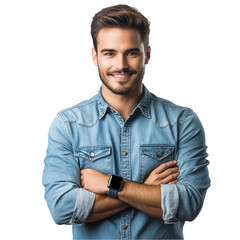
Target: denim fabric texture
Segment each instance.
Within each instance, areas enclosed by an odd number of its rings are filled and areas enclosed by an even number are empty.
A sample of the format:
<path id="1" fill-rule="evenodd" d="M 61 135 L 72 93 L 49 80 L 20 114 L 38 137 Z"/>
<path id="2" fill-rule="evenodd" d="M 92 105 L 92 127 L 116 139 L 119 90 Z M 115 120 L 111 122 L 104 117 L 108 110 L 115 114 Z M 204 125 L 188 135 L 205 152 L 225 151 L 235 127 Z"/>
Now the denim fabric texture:
<path id="1" fill-rule="evenodd" d="M 185 221 L 191 221 L 195 219 L 202 208 L 205 196 L 210 183 L 207 165 L 209 164 L 207 158 L 204 130 L 197 116 L 191 109 L 178 106 L 166 100 L 157 97 L 144 86 L 143 95 L 139 104 L 132 112 L 128 119 L 124 122 L 120 114 L 105 102 L 101 94 L 101 87 L 98 94 L 91 99 L 59 112 L 50 127 L 48 139 L 48 146 L 43 175 L 43 184 L 45 188 L 45 197 L 54 221 L 58 224 L 71 224 L 73 229 L 73 239 L 183 239 L 183 226 Z M 119 175 L 126 179 L 137 182 L 142 183 L 157 166 L 172 160 L 177 160 L 180 173 L 177 184 L 161 184 L 161 201 L 163 212 L 163 220 L 155 219 L 133 208 L 125 210 L 106 219 L 93 223 L 84 223 L 91 210 L 95 199 L 95 194 L 81 188 L 80 175 L 80 169 L 91 168 L 109 175 L 114 174 Z"/>

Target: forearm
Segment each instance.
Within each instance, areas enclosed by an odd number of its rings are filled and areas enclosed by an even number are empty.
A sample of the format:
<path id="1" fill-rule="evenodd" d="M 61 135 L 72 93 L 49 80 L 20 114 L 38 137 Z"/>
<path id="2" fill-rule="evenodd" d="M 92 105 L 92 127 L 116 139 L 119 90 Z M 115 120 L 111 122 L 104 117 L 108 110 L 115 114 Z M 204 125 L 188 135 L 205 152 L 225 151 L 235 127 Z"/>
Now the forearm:
<path id="1" fill-rule="evenodd" d="M 87 217 L 86 222 L 95 222 L 101 220 L 102 220 L 111 216 L 128 208 L 129 206 L 121 201 L 117 199 L 115 199 L 105 196 L 97 194 L 96 195 L 94 205 L 92 210 L 89 216 Z"/>
<path id="2" fill-rule="evenodd" d="M 163 212 L 161 206 L 161 188 L 159 185 L 157 186 L 141 184 L 125 180 L 124 181 L 124 185 L 122 191 L 119 192 L 118 195 L 119 200 L 141 211 L 154 218 L 162 219 L 162 216 Z"/>
<path id="3" fill-rule="evenodd" d="M 107 181 L 108 183 L 109 176 L 95 170 L 91 169 L 85 169 L 81 170 L 81 183 L 84 189 L 85 189 L 96 194 L 94 206 L 91 213 L 87 219 L 87 222 L 94 222 L 106 218 L 123 210 L 131 206 L 145 213 L 154 218 L 162 219 L 163 212 L 161 205 L 161 184 L 177 183 L 178 169 L 177 167 L 171 168 L 176 165 L 176 161 L 171 161 L 161 165 L 152 172 L 144 183 L 145 184 L 140 184 L 130 181 L 124 180 L 124 185 L 122 190 L 118 194 L 119 200 L 113 199 L 106 196 L 108 192 Z"/>

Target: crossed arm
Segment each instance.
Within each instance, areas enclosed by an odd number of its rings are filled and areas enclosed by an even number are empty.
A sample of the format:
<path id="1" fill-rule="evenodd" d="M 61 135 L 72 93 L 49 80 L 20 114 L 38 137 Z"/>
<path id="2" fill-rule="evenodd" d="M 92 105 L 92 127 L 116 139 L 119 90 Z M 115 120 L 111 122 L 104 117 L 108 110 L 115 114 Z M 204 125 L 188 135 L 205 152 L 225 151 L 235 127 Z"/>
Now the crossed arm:
<path id="1" fill-rule="evenodd" d="M 93 222 L 101 220 L 109 217 L 128 208 L 130 206 L 131 206 L 141 211 L 154 218 L 162 219 L 161 196 L 161 184 L 173 184 L 177 182 L 177 178 L 179 175 L 178 171 L 178 167 L 173 167 L 176 165 L 176 161 L 171 161 L 161 165 L 152 171 L 148 177 L 142 185 L 138 183 L 126 180 L 124 180 L 124 184 L 122 190 L 118 194 L 118 199 L 114 199 L 107 196 L 108 190 L 107 184 L 109 176 L 95 170 L 91 169 L 85 169 L 81 170 L 81 183 L 83 188 L 89 191 L 94 192 L 96 196 L 94 205 L 92 210 L 90 214 L 86 220 L 86 222 Z"/>

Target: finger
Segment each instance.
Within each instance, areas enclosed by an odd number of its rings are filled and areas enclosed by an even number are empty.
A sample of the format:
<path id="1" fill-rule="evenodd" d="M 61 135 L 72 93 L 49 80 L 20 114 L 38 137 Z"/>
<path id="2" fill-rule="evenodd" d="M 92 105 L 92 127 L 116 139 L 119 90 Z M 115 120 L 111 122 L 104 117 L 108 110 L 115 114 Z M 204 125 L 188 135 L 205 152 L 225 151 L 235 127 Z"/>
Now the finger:
<path id="1" fill-rule="evenodd" d="M 164 171 L 165 172 L 159 173 L 159 175 L 162 179 L 167 177 L 173 174 L 178 173 L 179 168 L 177 167 L 172 167 L 174 168 L 169 168 Z"/>
<path id="2" fill-rule="evenodd" d="M 168 183 L 169 184 L 175 184 L 179 181 L 177 180 L 173 181 Z"/>
<path id="3" fill-rule="evenodd" d="M 177 173 L 172 174 L 161 180 L 161 184 L 167 184 L 176 180 L 177 180 L 177 178 L 179 175 L 178 171 Z"/>
<path id="4" fill-rule="evenodd" d="M 160 173 L 155 173 L 155 175 L 159 175 L 156 177 L 159 179 L 163 179 L 173 174 L 178 173 L 179 168 L 177 167 L 172 167 L 174 168 L 169 168 Z"/>
<path id="5" fill-rule="evenodd" d="M 179 167 L 175 166 L 171 167 L 165 170 L 166 173 L 167 171 L 173 173 L 175 173 L 179 171 Z"/>
<path id="6" fill-rule="evenodd" d="M 81 177 L 81 179 L 80 183 L 83 188 L 84 186 L 84 181 Z"/>
<path id="7" fill-rule="evenodd" d="M 84 183 L 84 179 L 81 174 L 80 180 L 82 185 Z"/>
<path id="8" fill-rule="evenodd" d="M 174 167 L 177 163 L 177 161 L 173 160 L 175 161 L 170 161 L 162 164 L 153 171 L 156 173 L 160 173 L 164 171 L 169 168 Z"/>
<path id="9" fill-rule="evenodd" d="M 85 174 L 86 176 L 85 171 L 81 170 L 80 173 L 80 178 L 82 182 L 84 179 Z"/>

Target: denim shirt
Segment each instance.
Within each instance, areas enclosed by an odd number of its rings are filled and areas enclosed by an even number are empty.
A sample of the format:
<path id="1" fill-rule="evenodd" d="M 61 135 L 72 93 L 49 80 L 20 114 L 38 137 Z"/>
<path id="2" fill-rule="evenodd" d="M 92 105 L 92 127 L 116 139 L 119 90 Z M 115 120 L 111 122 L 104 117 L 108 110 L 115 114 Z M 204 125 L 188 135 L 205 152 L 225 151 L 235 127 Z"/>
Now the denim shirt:
<path id="1" fill-rule="evenodd" d="M 197 116 L 191 109 L 178 106 L 166 100 L 157 97 L 149 92 L 144 85 L 142 99 L 125 122 L 119 113 L 106 103 L 101 94 L 101 88 L 98 94 L 91 99 L 58 113 L 49 130 L 49 140 L 43 176 L 43 184 L 45 188 L 45 197 L 54 221 L 58 224 L 71 224 L 73 229 L 73 239 L 183 239 L 183 226 L 185 221 L 191 221 L 196 218 L 202 208 L 205 195 L 210 183 L 207 167 L 208 163 L 205 142 L 204 130 Z M 162 220 L 153 218 L 134 208 L 129 208 L 106 219 L 92 223 L 84 223 L 91 211 L 95 200 L 95 194 L 81 188 L 80 175 L 80 169 L 91 168 L 109 175 L 116 174 L 135 182 L 142 183 L 157 166 L 172 160 L 176 160 L 179 167 L 179 175 L 177 184 L 161 184 L 161 205 L 163 212 Z"/>

